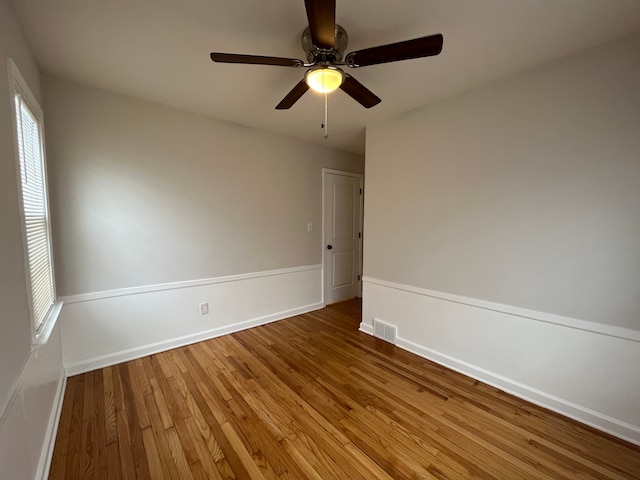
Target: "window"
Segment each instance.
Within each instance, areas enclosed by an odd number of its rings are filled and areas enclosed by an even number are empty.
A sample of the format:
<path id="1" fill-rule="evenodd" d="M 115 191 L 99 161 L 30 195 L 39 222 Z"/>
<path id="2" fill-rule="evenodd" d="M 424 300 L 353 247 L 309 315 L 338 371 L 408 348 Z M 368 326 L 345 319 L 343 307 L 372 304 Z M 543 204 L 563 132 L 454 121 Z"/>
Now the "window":
<path id="1" fill-rule="evenodd" d="M 42 122 L 42 112 L 13 61 L 9 59 L 10 86 L 12 91 L 14 114 L 14 129 L 17 163 L 17 171 L 24 246 L 25 264 L 32 327 L 32 343 L 36 345 L 45 343 L 59 313 L 61 307 L 56 298 L 51 241 Z"/>

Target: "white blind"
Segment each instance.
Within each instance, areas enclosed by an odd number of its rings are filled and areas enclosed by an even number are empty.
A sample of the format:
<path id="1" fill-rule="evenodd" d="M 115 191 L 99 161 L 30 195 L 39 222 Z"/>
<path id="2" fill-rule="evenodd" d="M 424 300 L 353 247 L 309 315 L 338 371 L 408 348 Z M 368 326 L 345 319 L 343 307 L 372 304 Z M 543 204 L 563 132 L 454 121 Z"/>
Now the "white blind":
<path id="1" fill-rule="evenodd" d="M 17 132 L 19 151 L 21 184 L 27 248 L 29 283 L 30 287 L 34 321 L 36 332 L 40 329 L 55 301 L 55 293 L 52 267 L 45 177 L 41 138 L 40 125 L 38 121 L 25 104 L 20 95 L 16 93 L 15 98 Z"/>

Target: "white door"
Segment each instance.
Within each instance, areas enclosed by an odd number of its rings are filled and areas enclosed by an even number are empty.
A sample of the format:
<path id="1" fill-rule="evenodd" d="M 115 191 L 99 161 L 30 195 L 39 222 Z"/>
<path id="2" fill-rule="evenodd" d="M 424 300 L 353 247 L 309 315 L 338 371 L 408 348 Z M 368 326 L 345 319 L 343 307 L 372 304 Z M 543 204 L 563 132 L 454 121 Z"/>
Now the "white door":
<path id="1" fill-rule="evenodd" d="M 324 275 L 324 303 L 329 304 L 360 296 L 361 245 L 361 239 L 362 175 L 324 170 L 324 253 L 323 257 Z"/>

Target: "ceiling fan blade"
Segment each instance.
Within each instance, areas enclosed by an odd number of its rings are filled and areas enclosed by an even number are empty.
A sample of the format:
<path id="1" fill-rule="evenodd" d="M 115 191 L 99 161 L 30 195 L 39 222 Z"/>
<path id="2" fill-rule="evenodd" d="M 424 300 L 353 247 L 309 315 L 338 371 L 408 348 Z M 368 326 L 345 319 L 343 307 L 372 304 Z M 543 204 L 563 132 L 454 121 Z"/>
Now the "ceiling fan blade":
<path id="1" fill-rule="evenodd" d="M 304 62 L 302 60 L 278 57 L 252 55 L 236 54 L 212 52 L 210 56 L 214 62 L 263 65 L 268 65 L 294 67 L 300 67 L 304 66 Z"/>
<path id="2" fill-rule="evenodd" d="M 312 42 L 316 47 L 323 49 L 330 49 L 334 47 L 335 43 L 335 24 L 336 0 L 305 0 L 305 4 Z"/>
<path id="3" fill-rule="evenodd" d="M 380 103 L 381 99 L 374 94 L 363 85 L 350 75 L 345 74 L 345 78 L 340 88 L 346 93 L 366 108 L 370 108 Z"/>
<path id="4" fill-rule="evenodd" d="M 443 35 L 437 34 L 401 42 L 373 47 L 349 53 L 345 58 L 345 63 L 351 67 L 359 67 L 391 62 L 437 55 L 441 52 L 443 43 Z"/>
<path id="5" fill-rule="evenodd" d="M 293 88 L 282 100 L 275 108 L 279 110 L 291 108 L 302 96 L 310 88 L 307 84 L 304 79 L 297 84 Z"/>

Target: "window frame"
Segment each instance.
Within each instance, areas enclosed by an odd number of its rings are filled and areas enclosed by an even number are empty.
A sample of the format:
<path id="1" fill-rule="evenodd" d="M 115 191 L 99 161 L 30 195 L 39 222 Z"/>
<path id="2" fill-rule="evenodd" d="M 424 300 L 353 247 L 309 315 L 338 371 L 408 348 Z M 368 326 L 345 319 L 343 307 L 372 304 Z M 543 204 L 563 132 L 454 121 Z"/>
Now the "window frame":
<path id="1" fill-rule="evenodd" d="M 37 100 L 31 91 L 12 58 L 7 58 L 7 65 L 10 94 L 10 105 L 13 136 L 20 221 L 21 225 L 26 288 L 28 299 L 32 349 L 36 349 L 47 342 L 62 308 L 62 302 L 58 299 L 56 287 L 52 240 L 46 157 L 43 112 Z M 19 116 L 16 107 L 16 96 L 20 96 L 21 100 L 34 118 L 38 127 L 39 145 L 42 164 L 43 195 L 48 253 L 53 292 L 53 302 L 50 306 L 44 318 L 37 328 L 34 307 L 34 301 L 29 256 L 27 230 L 21 168 L 20 147 L 21 141 L 18 137 L 19 130 L 18 125 Z"/>

